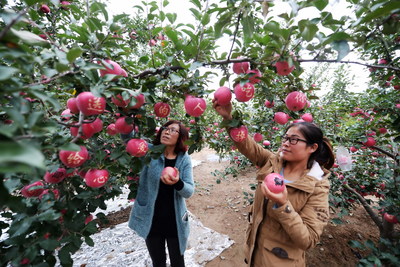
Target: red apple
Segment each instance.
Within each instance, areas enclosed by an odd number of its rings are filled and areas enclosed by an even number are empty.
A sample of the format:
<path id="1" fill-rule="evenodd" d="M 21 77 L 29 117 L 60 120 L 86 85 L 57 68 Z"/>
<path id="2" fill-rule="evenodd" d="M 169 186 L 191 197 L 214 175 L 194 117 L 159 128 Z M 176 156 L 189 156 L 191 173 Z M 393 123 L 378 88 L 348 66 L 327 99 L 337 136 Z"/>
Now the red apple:
<path id="1" fill-rule="evenodd" d="M 46 13 L 50 13 L 50 9 L 46 4 L 42 4 L 39 10 L 42 12 L 48 14 Z"/>
<path id="2" fill-rule="evenodd" d="M 68 167 L 72 168 L 82 166 L 88 158 L 89 156 L 87 149 L 83 146 L 80 146 L 80 151 L 73 151 L 61 150 L 59 153 L 59 157 L 62 163 Z"/>
<path id="3" fill-rule="evenodd" d="M 253 98 L 255 89 L 253 84 L 251 83 L 247 83 L 242 86 L 241 86 L 239 82 L 234 88 L 234 91 L 237 101 L 242 102 L 246 102 Z"/>
<path id="4" fill-rule="evenodd" d="M 382 134 L 383 134 L 387 133 L 387 129 L 382 127 L 383 128 L 379 128 L 379 132 Z"/>
<path id="5" fill-rule="evenodd" d="M 62 9 L 67 10 L 70 8 L 68 7 L 71 3 L 68 1 L 61 1 L 60 4 Z"/>
<path id="6" fill-rule="evenodd" d="M 295 123 L 305 122 L 305 120 L 301 119 L 297 119 L 292 122 Z"/>
<path id="7" fill-rule="evenodd" d="M 366 142 L 363 142 L 363 143 L 366 147 L 370 147 L 375 145 L 376 143 L 375 139 L 371 137 L 368 137 Z"/>
<path id="8" fill-rule="evenodd" d="M 265 140 L 264 142 L 263 140 L 263 145 L 265 146 L 269 146 L 271 144 L 270 141 Z"/>
<path id="9" fill-rule="evenodd" d="M 58 168 L 56 172 L 51 173 L 47 171 L 44 176 L 44 179 L 46 182 L 54 184 L 59 183 L 65 179 L 67 175 L 66 170 L 65 168 Z"/>
<path id="10" fill-rule="evenodd" d="M 188 95 L 185 100 L 184 102 L 184 106 L 186 113 L 190 115 L 190 116 L 197 117 L 201 116 L 205 111 L 206 109 L 206 101 L 202 98 L 195 97 L 190 95 Z"/>
<path id="11" fill-rule="evenodd" d="M 155 46 L 157 44 L 157 40 L 153 39 L 150 39 L 148 44 L 150 45 L 148 46 Z"/>
<path id="12" fill-rule="evenodd" d="M 250 83 L 255 84 L 260 82 L 261 80 L 257 78 L 260 78 L 261 76 L 261 72 L 257 69 L 253 69 L 255 70 L 249 70 L 248 69 L 247 74 L 249 78 L 248 78 L 250 82 Z"/>
<path id="13" fill-rule="evenodd" d="M 116 106 L 121 107 L 125 107 L 130 103 L 130 99 L 124 100 L 121 94 L 117 94 L 119 95 L 116 95 L 116 97 L 111 97 L 111 100 Z"/>
<path id="14" fill-rule="evenodd" d="M 294 92 L 289 93 L 286 98 L 285 101 L 287 108 L 292 111 L 298 111 L 304 109 L 307 103 L 307 99 L 304 93 L 298 91 L 294 91 Z"/>
<path id="15" fill-rule="evenodd" d="M 115 123 L 115 128 L 118 133 L 127 134 L 131 133 L 133 131 L 134 127 L 134 125 L 132 124 L 128 124 L 125 119 L 127 118 L 125 117 L 119 117 Z"/>
<path id="16" fill-rule="evenodd" d="M 106 105 L 106 101 L 104 97 L 96 97 L 90 92 L 82 92 L 77 96 L 76 100 L 77 106 L 82 113 L 87 116 L 100 114 L 104 112 Z"/>
<path id="17" fill-rule="evenodd" d="M 285 187 L 284 179 L 280 174 L 276 173 L 271 173 L 264 178 L 264 182 L 265 184 L 272 193 L 280 193 L 284 191 Z"/>
<path id="18" fill-rule="evenodd" d="M 387 222 L 395 224 L 399 222 L 396 216 L 389 214 L 386 212 L 385 211 L 383 218 L 384 216 L 384 218 Z"/>
<path id="19" fill-rule="evenodd" d="M 232 96 L 231 90 L 227 87 L 223 87 L 225 86 L 218 88 L 214 93 L 214 99 L 216 99 L 219 105 L 224 106 L 228 105 L 230 103 Z"/>
<path id="20" fill-rule="evenodd" d="M 107 170 L 95 169 L 91 169 L 86 172 L 84 180 L 88 187 L 97 188 L 104 186 L 104 185 L 108 180 L 109 176 L 109 172 Z"/>
<path id="21" fill-rule="evenodd" d="M 276 112 L 274 115 L 274 121 L 278 123 L 279 124 L 283 125 L 287 123 L 289 119 L 289 115 L 283 112 Z"/>
<path id="22" fill-rule="evenodd" d="M 159 102 L 154 105 L 154 111 L 156 115 L 156 116 L 161 117 L 167 117 L 170 113 L 171 109 L 169 104 L 164 102 Z"/>
<path id="23" fill-rule="evenodd" d="M 352 146 L 350 148 L 351 153 L 352 151 L 353 153 L 358 151 L 358 149 L 356 147 Z"/>
<path id="24" fill-rule="evenodd" d="M 126 148 L 127 152 L 131 155 L 135 157 L 140 157 L 145 156 L 148 150 L 148 145 L 146 141 L 142 139 L 132 139 L 128 141 Z"/>
<path id="25" fill-rule="evenodd" d="M 111 65 L 111 68 L 106 65 L 104 67 L 107 69 L 103 70 L 104 69 L 99 70 L 100 72 L 100 76 L 102 77 L 108 74 L 117 75 L 121 75 L 121 77 L 123 73 L 122 69 L 119 64 L 109 59 L 103 60 L 110 65 Z"/>
<path id="26" fill-rule="evenodd" d="M 263 135 L 259 133 L 255 133 L 253 137 L 253 139 L 257 142 L 261 142 L 263 138 Z"/>
<path id="27" fill-rule="evenodd" d="M 33 197 L 37 197 L 42 193 L 44 189 L 44 185 L 42 181 L 37 181 L 33 183 L 25 186 L 21 189 L 21 193 L 24 197 L 28 198 Z"/>
<path id="28" fill-rule="evenodd" d="M 244 141 L 247 137 L 248 135 L 248 130 L 246 126 L 242 125 L 242 126 L 235 128 L 230 129 L 230 132 L 229 132 L 232 139 L 236 142 L 240 142 Z"/>
<path id="29" fill-rule="evenodd" d="M 89 124 L 91 124 L 93 129 L 94 129 L 95 133 L 101 132 L 103 129 L 103 122 L 100 118 L 96 118 L 92 123 Z"/>
<path id="30" fill-rule="evenodd" d="M 83 123 L 82 126 L 82 135 L 79 137 L 85 140 L 90 138 L 93 136 L 95 132 L 91 124 L 87 123 Z M 79 127 L 70 127 L 70 131 L 71 135 L 76 137 L 77 136 L 79 131 Z M 75 123 L 75 125 L 78 125 L 78 123 Z"/>
<path id="31" fill-rule="evenodd" d="M 236 62 L 235 64 L 234 62 L 232 68 L 234 73 L 238 74 L 247 73 L 247 71 L 248 71 L 250 67 L 250 63 L 248 62 Z"/>
<path id="32" fill-rule="evenodd" d="M 311 122 L 313 121 L 313 117 L 312 114 L 308 113 L 306 113 L 301 116 L 301 117 L 304 121 L 312 123 Z"/>
<path id="33" fill-rule="evenodd" d="M 145 98 L 144 94 L 140 94 L 136 96 L 133 97 L 136 99 L 136 104 L 132 106 L 127 107 L 130 109 L 138 109 L 142 107 L 145 102 Z"/>
<path id="34" fill-rule="evenodd" d="M 169 167 L 165 167 L 162 172 L 161 175 L 162 176 L 168 176 L 168 175 L 172 177 L 176 177 L 177 176 L 177 172 L 175 168 L 171 167 L 167 166 Z"/>
<path id="35" fill-rule="evenodd" d="M 118 133 L 117 129 L 115 128 L 115 124 L 113 123 L 111 124 L 109 124 L 106 131 L 107 131 L 107 134 L 112 135 L 114 135 Z"/>
<path id="36" fill-rule="evenodd" d="M 59 199 L 59 190 L 57 189 L 46 189 L 37 197 L 41 200 L 45 195 L 50 193 L 51 191 L 53 194 L 55 199 Z"/>
<path id="37" fill-rule="evenodd" d="M 137 38 L 137 32 L 134 30 L 132 30 L 129 35 L 130 38 L 134 40 L 138 39 Z"/>
<path id="38" fill-rule="evenodd" d="M 269 100 L 266 100 L 264 104 L 267 108 L 273 108 L 274 106 L 274 101 L 270 102 Z"/>
<path id="39" fill-rule="evenodd" d="M 385 59 L 379 59 L 378 64 L 387 64 L 387 60 Z"/>
<path id="40" fill-rule="evenodd" d="M 78 114 L 80 111 L 78 107 L 76 102 L 76 98 L 71 98 L 67 100 L 67 106 L 71 113 L 74 114 Z"/>
<path id="41" fill-rule="evenodd" d="M 61 113 L 60 117 L 62 121 L 67 121 L 71 119 L 72 116 L 72 112 L 71 114 L 70 109 L 66 109 Z"/>
<path id="42" fill-rule="evenodd" d="M 289 63 L 286 61 L 279 61 L 281 62 L 276 62 L 275 66 L 277 71 L 277 74 L 283 76 L 285 76 L 291 73 L 295 68 L 295 66 L 289 66 Z"/>
<path id="43" fill-rule="evenodd" d="M 90 214 L 85 218 L 84 224 L 85 222 L 85 226 L 86 225 L 93 220 L 93 216 L 94 215 Z"/>

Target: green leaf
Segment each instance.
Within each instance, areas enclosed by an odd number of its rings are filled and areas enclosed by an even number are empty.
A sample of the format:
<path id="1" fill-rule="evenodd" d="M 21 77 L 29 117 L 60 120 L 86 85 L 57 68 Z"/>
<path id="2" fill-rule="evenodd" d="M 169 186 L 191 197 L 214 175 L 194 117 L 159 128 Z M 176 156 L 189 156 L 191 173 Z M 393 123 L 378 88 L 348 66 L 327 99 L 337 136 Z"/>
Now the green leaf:
<path id="1" fill-rule="evenodd" d="M 191 11 L 194 17 L 198 20 L 200 20 L 201 16 L 201 15 L 200 11 L 194 8 L 190 8 L 189 10 Z"/>
<path id="2" fill-rule="evenodd" d="M 106 9 L 105 4 L 97 2 L 94 2 L 91 6 L 91 8 L 90 6 L 92 12 L 94 12 L 98 10 L 101 10 L 104 16 L 106 21 L 108 21 L 108 13 Z"/>
<path id="3" fill-rule="evenodd" d="M 29 6 L 36 4 L 43 1 L 39 0 L 24 0 L 25 3 Z"/>
<path id="4" fill-rule="evenodd" d="M 12 28 L 9 30 L 23 42 L 30 45 L 47 45 L 48 43 L 48 41 L 35 34 L 31 32 L 22 30 L 23 31 L 20 31 L 16 30 Z"/>
<path id="5" fill-rule="evenodd" d="M 176 21 L 177 15 L 176 13 L 167 13 L 166 15 L 170 23 L 172 24 Z"/>
<path id="6" fill-rule="evenodd" d="M 312 23 L 308 20 L 300 20 L 298 24 L 301 35 L 306 41 L 311 41 L 315 36 L 318 31 L 318 27 L 314 24 Z"/>
<path id="7" fill-rule="evenodd" d="M 252 39 L 253 34 L 254 30 L 254 21 L 252 17 L 250 16 L 245 16 L 241 21 L 241 22 L 243 29 L 244 38 L 247 43 L 249 43 Z"/>
<path id="8" fill-rule="evenodd" d="M 204 26 L 208 24 L 210 21 L 210 15 L 209 13 L 205 13 L 202 18 L 201 20 L 201 24 Z"/>
<path id="9" fill-rule="evenodd" d="M 92 247 L 94 246 L 94 242 L 93 239 L 88 236 L 84 238 L 86 239 L 85 240 L 86 244 Z"/>
<path id="10" fill-rule="evenodd" d="M 190 2 L 194 4 L 194 6 L 195 4 L 197 8 L 200 9 L 201 9 L 201 4 L 199 0 L 190 0 Z"/>
<path id="11" fill-rule="evenodd" d="M 389 15 L 395 11 L 396 10 L 400 8 L 400 1 L 389 1 L 385 3 L 379 3 L 372 7 L 372 12 L 369 13 L 364 17 L 355 22 L 352 26 L 356 26 L 360 24 L 364 24 L 369 22 L 377 18 L 381 18 L 384 16 Z"/>
<path id="12" fill-rule="evenodd" d="M 49 251 L 53 251 L 58 247 L 60 246 L 60 242 L 56 240 L 52 239 L 45 239 L 47 240 L 40 241 L 39 244 L 42 248 Z"/>
<path id="13" fill-rule="evenodd" d="M 0 81 L 3 81 L 8 79 L 12 77 L 15 73 L 19 71 L 18 69 L 10 67 L 2 66 L 0 66 Z"/>
<path id="14" fill-rule="evenodd" d="M 312 2 L 312 6 L 313 5 L 320 11 L 322 11 L 329 3 L 329 1 L 327 0 L 314 0 L 310 2 Z"/>
<path id="15" fill-rule="evenodd" d="M 77 58 L 81 56 L 83 52 L 83 50 L 82 49 L 78 47 L 74 47 L 69 50 L 67 54 L 67 58 L 70 63 L 74 62 L 76 59 Z"/>
<path id="16" fill-rule="evenodd" d="M 51 209 L 49 209 L 44 212 L 36 216 L 39 221 L 53 221 L 58 219 L 59 217 L 60 219 L 61 214 Z"/>
<path id="17" fill-rule="evenodd" d="M 35 167 L 42 169 L 45 169 L 44 159 L 45 159 L 43 155 L 40 151 L 33 147 L 26 144 L 22 145 L 18 143 L 12 142 L 2 141 L 0 144 L 0 164 L 11 164 L 14 162 L 23 163 Z"/>
<path id="18" fill-rule="evenodd" d="M 343 59 L 350 51 L 350 47 L 347 41 L 343 40 L 341 41 L 336 41 L 332 43 L 332 47 L 337 51 L 338 51 L 338 55 L 336 60 L 339 61 Z"/>
<path id="19" fill-rule="evenodd" d="M 269 32 L 273 33 L 277 35 L 280 35 L 281 34 L 281 30 L 279 25 L 280 24 L 274 21 L 270 21 L 272 22 L 267 23 L 264 27 L 265 30 Z"/>

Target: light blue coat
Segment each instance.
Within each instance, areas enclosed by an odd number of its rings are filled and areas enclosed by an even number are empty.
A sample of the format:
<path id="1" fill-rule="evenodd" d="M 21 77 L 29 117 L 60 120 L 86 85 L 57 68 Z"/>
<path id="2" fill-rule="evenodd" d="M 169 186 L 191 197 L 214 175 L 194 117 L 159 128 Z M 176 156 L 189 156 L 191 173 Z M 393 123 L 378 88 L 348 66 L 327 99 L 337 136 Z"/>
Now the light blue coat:
<path id="1" fill-rule="evenodd" d="M 155 204 L 159 188 L 161 173 L 164 168 L 165 157 L 162 155 L 157 159 L 152 159 L 150 163 L 143 168 L 140 175 L 138 190 L 136 199 L 131 212 L 128 226 L 135 231 L 141 237 L 146 238 L 150 231 L 155 208 Z M 174 190 L 174 197 L 175 211 L 177 226 L 177 230 L 181 255 L 183 255 L 186 249 L 189 232 L 189 223 L 187 214 L 184 216 L 187 211 L 185 199 L 190 197 L 194 191 L 194 185 L 191 159 L 187 152 L 178 154 L 175 166 L 179 170 L 180 178 L 184 182 L 184 186 L 180 191 Z"/>

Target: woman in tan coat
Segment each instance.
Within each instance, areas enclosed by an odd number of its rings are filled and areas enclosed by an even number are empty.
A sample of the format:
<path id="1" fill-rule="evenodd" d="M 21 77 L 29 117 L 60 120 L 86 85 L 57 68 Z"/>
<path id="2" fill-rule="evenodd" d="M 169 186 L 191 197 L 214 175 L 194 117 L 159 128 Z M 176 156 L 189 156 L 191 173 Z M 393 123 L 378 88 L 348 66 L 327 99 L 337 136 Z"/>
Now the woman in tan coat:
<path id="1" fill-rule="evenodd" d="M 282 144 L 277 154 L 265 149 L 249 137 L 242 142 L 235 142 L 235 147 L 254 164 L 259 167 L 257 174 L 258 185 L 256 189 L 254 200 L 248 218 L 249 222 L 245 247 L 245 263 L 249 266 L 257 267 L 270 266 L 305 266 L 305 251 L 317 244 L 323 231 L 329 219 L 329 170 L 334 164 L 334 156 L 331 145 L 317 126 L 311 123 L 303 122 L 290 124 L 282 140 Z M 285 178 L 286 189 L 281 193 L 271 193 L 263 182 L 265 176 L 273 172 L 281 174 Z M 214 98 L 213 105 L 215 110 L 226 120 L 232 120 L 232 105 L 222 106 Z"/>

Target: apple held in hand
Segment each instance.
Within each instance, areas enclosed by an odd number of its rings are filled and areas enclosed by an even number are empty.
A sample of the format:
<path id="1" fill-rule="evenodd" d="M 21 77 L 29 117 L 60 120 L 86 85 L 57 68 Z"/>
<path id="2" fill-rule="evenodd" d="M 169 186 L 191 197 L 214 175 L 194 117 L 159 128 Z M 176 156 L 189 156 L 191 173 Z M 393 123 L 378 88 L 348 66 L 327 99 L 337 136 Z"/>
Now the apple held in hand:
<path id="1" fill-rule="evenodd" d="M 109 177 L 109 173 L 107 170 L 95 169 L 91 169 L 87 171 L 84 178 L 87 185 L 88 186 L 94 188 L 99 188 L 103 186 L 107 182 Z"/>
<path id="2" fill-rule="evenodd" d="M 44 176 L 44 179 L 46 182 L 54 184 L 59 183 L 65 179 L 67 175 L 66 170 L 65 168 L 58 168 L 56 172 L 51 173 L 47 171 Z"/>
<path id="3" fill-rule="evenodd" d="M 264 182 L 265 184 L 272 193 L 279 193 L 283 192 L 285 188 L 284 179 L 280 174 L 276 173 L 271 173 L 264 178 Z"/>
<path id="4" fill-rule="evenodd" d="M 81 150 L 79 151 L 73 151 L 61 150 L 59 153 L 59 157 L 62 163 L 68 167 L 72 168 L 82 166 L 88 158 L 89 156 L 87 149 L 83 146 L 80 146 Z"/>
<path id="5" fill-rule="evenodd" d="M 171 109 L 169 104 L 164 102 L 159 102 L 154 105 L 154 111 L 156 115 L 157 116 L 163 118 L 163 117 L 167 117 L 170 113 Z"/>
<path id="6" fill-rule="evenodd" d="M 177 175 L 177 170 L 175 168 L 171 167 L 167 166 L 169 167 L 165 167 L 162 172 L 161 175 L 162 176 L 168 176 L 168 175 L 172 177 L 176 177 Z"/>
<path id="7" fill-rule="evenodd" d="M 135 157 L 140 157 L 145 156 L 148 150 L 148 145 L 146 141 L 142 139 L 132 139 L 128 141 L 126 148 L 127 152 L 131 155 Z"/>
<path id="8" fill-rule="evenodd" d="M 33 183 L 23 187 L 21 190 L 21 194 L 25 197 L 27 198 L 34 197 L 38 197 L 44 190 L 44 185 L 42 181 L 37 181 Z"/>
<path id="9" fill-rule="evenodd" d="M 106 105 L 106 101 L 104 97 L 98 97 L 94 96 L 91 92 L 82 92 L 77 96 L 76 101 L 77 106 L 82 113 L 87 116 L 100 114 L 104 112 Z"/>
<path id="10" fill-rule="evenodd" d="M 227 87 L 224 86 L 219 88 L 214 92 L 214 99 L 216 99 L 219 105 L 224 106 L 228 105 L 230 103 L 232 96 L 231 90 Z"/>
<path id="11" fill-rule="evenodd" d="M 206 101 L 202 98 L 195 97 L 190 95 L 188 95 L 185 100 L 184 102 L 184 106 L 186 113 L 190 115 L 190 116 L 197 117 L 201 116 L 205 111 L 206 109 Z"/>
<path id="12" fill-rule="evenodd" d="M 244 141 L 247 137 L 248 135 L 248 130 L 246 126 L 242 125 L 242 126 L 236 128 L 232 128 L 229 133 L 230 133 L 231 138 L 236 142 L 240 142 Z"/>

